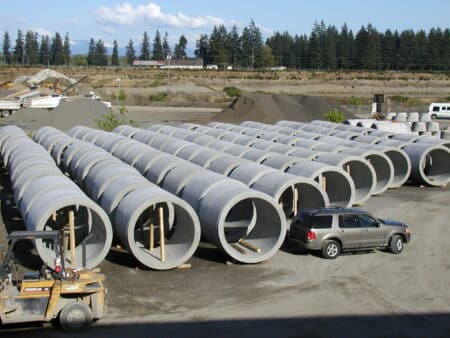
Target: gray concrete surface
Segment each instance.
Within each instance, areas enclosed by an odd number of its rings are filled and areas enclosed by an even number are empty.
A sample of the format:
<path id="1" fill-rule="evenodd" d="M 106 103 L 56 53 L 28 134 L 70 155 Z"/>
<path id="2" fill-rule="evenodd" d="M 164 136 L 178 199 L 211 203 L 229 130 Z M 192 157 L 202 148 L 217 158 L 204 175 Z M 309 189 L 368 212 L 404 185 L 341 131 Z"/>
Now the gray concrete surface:
<path id="1" fill-rule="evenodd" d="M 160 272 L 140 268 L 127 253 L 119 250 L 112 250 L 100 268 L 107 274 L 108 289 L 106 316 L 87 331 L 63 336 L 70 337 L 249 337 L 448 337 L 450 330 L 450 241 L 448 220 L 450 216 L 449 204 L 450 188 L 420 188 L 406 185 L 372 198 L 364 207 L 377 215 L 406 222 L 412 228 L 412 241 L 401 255 L 396 256 L 382 251 L 345 255 L 332 262 L 298 250 L 294 242 L 287 242 L 271 262 L 250 266 L 225 264 L 225 256 L 214 248 L 202 245 L 191 260 L 192 269 Z M 43 337 L 61 337 L 61 331 L 39 327 L 28 328 L 22 327 L 0 329 L 0 336 Z M 1 239 L 5 236 L 1 228 Z"/>

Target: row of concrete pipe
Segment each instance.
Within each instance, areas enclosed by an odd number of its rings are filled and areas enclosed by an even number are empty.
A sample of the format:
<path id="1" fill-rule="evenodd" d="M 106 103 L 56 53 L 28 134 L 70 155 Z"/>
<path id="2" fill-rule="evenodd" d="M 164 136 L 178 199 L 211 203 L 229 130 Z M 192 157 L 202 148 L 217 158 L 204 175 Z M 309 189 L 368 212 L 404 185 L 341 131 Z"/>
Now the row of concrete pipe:
<path id="1" fill-rule="evenodd" d="M 244 263 L 256 263 L 266 260 L 278 251 L 284 240 L 286 233 L 286 219 L 283 210 L 273 198 L 267 194 L 250 188 L 243 183 L 218 173 L 205 169 L 182 158 L 173 155 L 181 145 L 168 139 L 164 139 L 157 134 L 137 129 L 133 139 L 114 133 L 109 133 L 84 127 L 74 127 L 67 133 L 73 137 L 91 143 L 106 150 L 115 157 L 135 168 L 143 176 L 150 181 L 190 204 L 199 217 L 202 237 L 222 250 L 236 261 Z M 273 186 L 275 190 L 280 181 L 277 172 L 267 172 L 256 180 L 262 183 L 268 179 L 273 181 Z M 224 172 L 232 164 L 228 161 L 218 159 L 214 162 L 217 167 L 222 166 Z M 154 147 L 144 144 L 143 140 L 155 137 Z M 165 144 L 165 152 L 159 150 L 155 147 L 157 142 Z M 242 175 L 249 175 L 251 168 L 245 166 L 242 171 Z M 187 146 L 182 146 L 187 157 L 189 150 Z M 291 185 L 297 181 L 291 180 Z"/>
<path id="2" fill-rule="evenodd" d="M 89 143 L 75 139 L 60 131 L 51 127 L 43 127 L 35 133 L 34 140 L 42 145 L 51 154 L 58 165 L 109 215 L 113 228 L 114 237 L 143 265 L 153 269 L 164 270 L 174 268 L 186 262 L 193 254 L 197 248 L 200 240 L 200 225 L 197 215 L 189 204 L 145 179 L 137 170 L 119 160 L 106 151 Z M 106 147 L 112 147 L 115 143 L 113 139 L 104 139 Z"/>
<path id="3" fill-rule="evenodd" d="M 44 148 L 34 142 L 19 128 L 15 126 L 0 127 L 0 151 L 3 164 L 8 172 L 15 201 L 15 205 L 19 210 L 28 231 L 61 230 L 65 232 L 63 249 L 65 266 L 76 268 L 91 268 L 97 266 L 105 257 L 109 251 L 112 240 L 112 230 L 110 221 L 106 213 L 95 203 L 82 192 L 80 188 L 60 171 L 52 158 Z M 53 268 L 56 264 L 55 259 L 54 243 L 36 239 L 35 246 L 37 251 L 44 263 Z"/>
<path id="4" fill-rule="evenodd" d="M 274 152 L 256 148 L 252 148 L 222 140 L 194 131 L 162 125 L 154 125 L 146 131 L 124 126 L 115 131 L 129 137 L 139 137 L 144 134 L 149 137 L 142 141 L 166 151 L 171 151 L 168 147 L 181 146 L 174 154 L 191 162 L 243 182 L 253 189 L 259 190 L 273 196 L 282 205 L 288 225 L 298 209 L 320 208 L 328 205 L 339 206 L 347 206 L 352 204 L 355 194 L 353 180 L 344 170 L 329 165 L 316 162 L 310 162 L 302 158 L 284 155 Z"/>
<path id="5" fill-rule="evenodd" d="M 248 128 L 253 133 L 258 130 L 265 138 L 270 138 L 275 142 L 285 142 L 289 140 L 293 142 L 300 138 L 314 144 L 314 146 L 323 149 L 327 147 L 329 151 L 342 152 L 347 152 L 351 149 L 368 149 L 383 152 L 390 158 L 394 169 L 394 178 L 392 187 L 396 187 L 404 183 L 408 180 L 417 184 L 424 184 L 432 186 L 441 186 L 447 184 L 450 178 L 450 159 L 449 152 L 450 142 L 434 138 L 383 132 L 373 129 L 357 127 L 324 121 L 314 121 L 310 123 L 305 123 L 290 121 L 280 121 L 274 126 L 251 121 L 247 121 L 234 128 Z M 233 128 L 229 125 L 213 123 L 214 128 Z M 306 146 L 301 141 L 297 146 Z"/>
<path id="6" fill-rule="evenodd" d="M 450 180 L 450 141 L 438 139 L 437 138 L 376 131 L 372 129 L 339 124 L 326 121 L 314 121 L 308 124 L 308 128 L 314 127 L 312 132 L 320 135 L 326 133 L 328 136 L 328 141 L 342 144 L 343 146 L 356 147 L 366 146 L 377 147 L 381 149 L 393 149 L 400 150 L 406 153 L 411 163 L 411 172 L 408 178 L 411 182 L 433 186 L 442 186 L 447 184 Z M 289 121 L 281 121 L 276 124 L 279 126 L 288 126 L 289 129 L 302 130 L 305 128 L 305 124 Z"/>

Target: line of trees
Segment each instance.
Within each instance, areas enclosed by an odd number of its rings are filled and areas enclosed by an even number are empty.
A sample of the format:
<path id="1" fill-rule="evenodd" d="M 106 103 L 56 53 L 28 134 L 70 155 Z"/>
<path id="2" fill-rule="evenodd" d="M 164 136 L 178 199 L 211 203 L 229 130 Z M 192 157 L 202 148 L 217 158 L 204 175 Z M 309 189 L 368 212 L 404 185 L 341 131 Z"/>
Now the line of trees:
<path id="1" fill-rule="evenodd" d="M 384 70 L 450 70 L 450 29 L 432 28 L 427 34 L 423 29 L 416 32 L 412 30 L 379 32 L 370 24 L 361 27 L 359 31 L 355 34 L 344 24 L 340 30 L 333 26 L 326 26 L 323 21 L 315 23 L 309 36 L 305 35 L 292 35 L 287 32 L 276 32 L 263 43 L 259 29 L 252 20 L 249 26 L 245 27 L 240 35 L 234 25 L 229 32 L 223 25 L 215 27 L 210 35 L 202 35 L 197 42 L 195 54 L 204 58 L 205 64 L 230 65 L 247 68 L 260 68 L 276 66 L 282 66 L 294 69 L 331 69 Z"/>
<path id="2" fill-rule="evenodd" d="M 315 23 L 309 35 L 292 35 L 288 32 L 275 32 L 264 42 L 259 28 L 252 19 L 240 32 L 235 25 L 229 30 L 223 25 L 215 26 L 210 34 L 202 34 L 196 42 L 195 56 L 203 58 L 204 65 L 215 64 L 222 68 L 231 65 L 235 68 L 258 69 L 276 66 L 281 66 L 293 69 L 331 69 L 380 70 L 450 70 L 450 29 L 431 28 L 428 32 L 421 30 L 416 32 L 412 30 L 380 32 L 370 24 L 363 26 L 355 34 L 345 23 L 340 30 L 331 25 L 326 26 L 323 21 Z M 118 42 L 114 40 L 111 57 L 102 40 L 90 39 L 87 57 L 78 55 L 71 58 L 70 39 L 67 33 L 63 39 L 58 32 L 52 37 L 44 35 L 39 38 L 38 34 L 30 30 L 25 35 L 19 29 L 14 45 L 7 30 L 3 38 L 3 58 L 7 64 L 30 65 L 54 65 L 83 64 L 101 66 L 119 66 Z M 131 38 L 125 49 L 125 60 L 131 66 L 134 60 L 165 60 L 170 56 L 179 59 L 186 58 L 187 38 L 182 34 L 172 50 L 169 43 L 167 31 L 163 37 L 157 29 L 151 44 L 149 35 L 144 31 L 138 52 Z"/>
<path id="3" fill-rule="evenodd" d="M 18 30 L 14 48 L 12 48 L 11 38 L 8 32 L 6 31 L 3 38 L 3 56 L 6 64 L 31 65 L 36 65 L 40 64 L 45 65 L 67 65 L 71 63 L 71 58 L 70 39 L 68 33 L 66 34 L 64 40 L 58 32 L 51 38 L 47 35 L 41 36 L 40 41 L 37 33 L 31 30 L 27 31 L 25 35 L 23 34 L 21 30 Z"/>

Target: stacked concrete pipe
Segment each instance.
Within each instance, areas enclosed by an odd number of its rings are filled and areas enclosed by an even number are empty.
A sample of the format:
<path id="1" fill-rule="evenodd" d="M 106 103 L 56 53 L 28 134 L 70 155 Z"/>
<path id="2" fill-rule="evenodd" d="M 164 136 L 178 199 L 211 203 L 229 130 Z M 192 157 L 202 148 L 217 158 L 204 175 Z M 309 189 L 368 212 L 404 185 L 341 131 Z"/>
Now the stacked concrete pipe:
<path id="1" fill-rule="evenodd" d="M 251 188 L 265 193 L 274 198 L 282 207 L 286 220 L 288 227 L 296 213 L 299 209 L 312 209 L 324 207 L 329 204 L 328 197 L 319 184 L 309 179 L 283 173 L 273 168 L 258 164 L 263 161 L 270 161 L 274 167 L 293 162 L 291 158 L 272 153 L 268 153 L 223 141 L 217 141 L 215 138 L 177 128 L 157 125 L 151 128 L 152 130 L 139 132 L 140 135 L 154 135 L 153 139 L 148 144 L 157 149 L 166 152 L 215 172 L 229 177 L 239 181 Z M 124 132 L 124 127 L 116 132 Z M 190 143 L 184 139 L 190 139 Z M 171 135 L 176 134 L 178 138 Z"/>
<path id="2" fill-rule="evenodd" d="M 184 201 L 149 182 L 135 169 L 119 160 L 106 151 L 89 143 L 75 139 L 56 129 L 48 127 L 44 130 L 38 130 L 36 138 L 54 157 L 55 161 L 59 163 L 87 194 L 101 205 L 111 218 L 115 236 L 128 251 L 141 263 L 150 268 L 158 270 L 166 270 L 174 268 L 189 260 L 197 248 L 200 240 L 200 226 L 198 218 L 191 206 Z M 65 145 L 64 151 L 60 151 L 59 144 Z"/>
<path id="3" fill-rule="evenodd" d="M 203 239 L 217 246 L 233 259 L 243 263 L 256 263 L 266 260 L 274 255 L 283 243 L 286 233 L 286 224 L 282 210 L 269 195 L 250 189 L 242 183 L 219 174 L 209 171 L 175 156 L 158 150 L 140 142 L 144 140 L 150 141 L 161 135 L 149 133 L 142 130 L 136 130 L 130 133 L 135 140 L 113 133 L 109 133 L 87 128 L 82 129 L 89 131 L 90 137 L 82 136 L 93 140 L 94 144 L 107 150 L 116 157 L 131 165 L 150 181 L 175 194 L 190 204 L 199 215 Z M 79 128 L 71 134 L 76 138 L 80 132 Z M 168 143 L 167 149 L 175 150 Z"/>
<path id="4" fill-rule="evenodd" d="M 334 152 L 342 151 L 348 148 L 343 146 L 331 145 L 319 141 L 313 142 L 316 140 L 312 140 L 312 144 L 306 149 L 311 149 L 322 150 L 321 154 L 315 157 L 313 160 L 319 162 L 346 170 L 350 176 L 351 176 L 355 186 L 355 195 L 354 204 L 360 204 L 364 202 L 374 194 L 377 181 L 376 172 L 373 166 L 366 158 L 345 154 L 337 154 Z M 257 129 L 264 130 L 268 125 L 249 121 L 243 123 L 248 126 L 252 126 Z M 227 128 L 228 125 L 213 124 L 214 128 Z M 304 147 L 305 145 L 301 143 L 294 143 L 293 147 Z M 278 135 L 277 140 L 283 140 L 283 135 L 278 133 L 274 133 Z M 379 191 L 383 191 L 387 189 L 388 185 L 384 185 Z M 245 130 L 252 127 L 241 126 Z M 385 184 L 384 180 L 380 180 L 380 184 Z M 317 137 L 318 139 L 321 135 L 317 133 Z M 272 136 L 273 132 L 271 132 L 271 138 Z"/>
<path id="5" fill-rule="evenodd" d="M 42 146 L 35 143 L 17 127 L 10 126 L 0 129 L 1 149 L 1 155 L 10 177 L 16 205 L 21 214 L 27 230 L 31 231 L 54 230 L 62 230 L 69 222 L 69 213 L 74 215 L 75 245 L 65 248 L 65 266 L 73 268 L 92 268 L 98 265 L 102 261 L 109 251 L 112 239 L 112 231 L 110 222 L 105 212 L 82 192 L 76 185 L 60 171 L 51 157 Z M 34 244 L 39 255 L 44 263 L 50 267 L 55 268 L 55 259 L 54 244 L 37 239 Z"/>
<path id="6" fill-rule="evenodd" d="M 450 150 L 449 152 L 450 143 L 445 141 L 430 137 L 419 137 L 411 135 L 384 133 L 378 134 L 371 133 L 371 145 L 361 146 L 369 148 L 376 149 L 376 147 L 387 150 L 393 153 L 392 149 L 406 153 L 410 162 L 411 170 L 409 180 L 418 184 L 425 184 L 433 186 L 441 186 L 447 184 L 450 180 Z M 322 127 L 328 126 L 329 129 L 335 129 L 349 126 L 323 121 L 314 121 L 310 124 L 319 125 Z M 284 120 L 282 125 L 285 126 L 290 123 Z M 354 141 L 362 140 L 355 137 Z M 397 168 L 393 159 L 394 164 L 394 168 Z M 352 127 L 352 130 L 359 127 Z M 393 141 L 401 141 L 399 142 L 391 142 Z"/>
<path id="7" fill-rule="evenodd" d="M 283 144 L 276 143 L 243 135 L 229 131 L 224 131 L 221 133 L 215 133 L 218 129 L 197 125 L 190 124 L 180 126 L 186 130 L 175 128 L 159 128 L 153 125 L 152 129 L 164 134 L 167 130 L 177 130 L 172 132 L 172 136 L 176 134 L 181 138 L 186 139 L 190 136 L 195 136 L 192 141 L 202 140 L 198 135 L 206 134 L 207 136 L 214 135 L 220 140 L 209 144 L 208 147 L 215 147 L 224 152 L 232 153 L 241 148 L 239 155 L 243 158 L 283 171 L 292 175 L 308 178 L 317 182 L 324 189 L 328 196 L 330 206 L 341 206 L 346 207 L 353 204 L 355 193 L 354 183 L 350 176 L 343 170 L 339 168 L 318 162 L 308 161 L 320 155 L 322 152 L 315 152 L 293 147 Z M 231 143 L 241 145 L 233 147 Z M 224 139 L 230 140 L 223 143 Z"/>

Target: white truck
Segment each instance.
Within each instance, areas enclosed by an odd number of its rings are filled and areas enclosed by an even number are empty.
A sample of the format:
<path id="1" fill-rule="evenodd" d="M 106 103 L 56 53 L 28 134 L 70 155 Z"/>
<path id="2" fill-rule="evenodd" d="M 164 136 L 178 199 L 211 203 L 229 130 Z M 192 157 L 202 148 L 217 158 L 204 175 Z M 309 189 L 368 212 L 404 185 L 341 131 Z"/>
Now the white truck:
<path id="1" fill-rule="evenodd" d="M 0 116 L 2 117 L 6 117 L 13 114 L 18 110 L 20 109 L 20 102 L 18 101 L 0 100 Z"/>
<path id="2" fill-rule="evenodd" d="M 429 114 L 431 114 L 431 118 L 435 119 L 438 118 L 450 118 L 450 103 L 431 103 L 429 107 Z"/>

